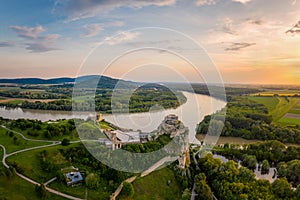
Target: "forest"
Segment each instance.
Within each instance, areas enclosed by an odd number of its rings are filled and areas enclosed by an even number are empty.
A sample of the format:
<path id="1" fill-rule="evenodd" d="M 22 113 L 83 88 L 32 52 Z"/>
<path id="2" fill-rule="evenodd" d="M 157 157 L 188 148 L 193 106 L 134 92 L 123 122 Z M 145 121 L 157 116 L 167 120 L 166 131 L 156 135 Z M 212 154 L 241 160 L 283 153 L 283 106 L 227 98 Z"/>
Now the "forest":
<path id="1" fill-rule="evenodd" d="M 299 126 L 287 126 L 285 127 L 272 123 L 272 117 L 269 113 L 267 107 L 250 99 L 245 96 L 228 96 L 228 102 L 226 108 L 226 117 L 225 124 L 218 120 L 218 116 L 222 115 L 222 112 L 225 112 L 225 108 L 221 111 L 214 114 L 214 119 L 217 120 L 212 120 L 211 125 L 216 127 L 225 125 L 221 133 L 222 136 L 226 136 L 241 137 L 245 139 L 272 140 L 277 140 L 284 143 L 293 143 L 300 144 L 300 131 Z M 203 121 L 198 124 L 197 129 L 197 134 L 205 134 L 207 133 L 211 117 L 212 116 L 206 116 Z"/>

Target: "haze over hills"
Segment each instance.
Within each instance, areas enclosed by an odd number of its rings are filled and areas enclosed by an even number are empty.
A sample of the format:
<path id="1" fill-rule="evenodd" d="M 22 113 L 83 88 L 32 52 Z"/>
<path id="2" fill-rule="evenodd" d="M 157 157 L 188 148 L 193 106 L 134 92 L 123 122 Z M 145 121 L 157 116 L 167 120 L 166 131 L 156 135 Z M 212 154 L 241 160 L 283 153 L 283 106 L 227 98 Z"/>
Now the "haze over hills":
<path id="1" fill-rule="evenodd" d="M 0 79 L 0 83 L 7 84 L 21 84 L 25 85 L 46 84 L 75 84 L 75 82 L 80 83 L 80 87 L 81 86 L 91 87 L 93 85 L 98 83 L 98 87 L 105 88 L 114 88 L 118 83 L 118 87 L 123 88 L 127 88 L 129 87 L 141 85 L 140 83 L 118 79 L 113 78 L 105 76 L 93 75 L 86 75 L 88 76 L 83 76 L 76 78 L 65 77 L 59 78 L 48 79 L 36 78 L 27 78 L 5 79 Z"/>

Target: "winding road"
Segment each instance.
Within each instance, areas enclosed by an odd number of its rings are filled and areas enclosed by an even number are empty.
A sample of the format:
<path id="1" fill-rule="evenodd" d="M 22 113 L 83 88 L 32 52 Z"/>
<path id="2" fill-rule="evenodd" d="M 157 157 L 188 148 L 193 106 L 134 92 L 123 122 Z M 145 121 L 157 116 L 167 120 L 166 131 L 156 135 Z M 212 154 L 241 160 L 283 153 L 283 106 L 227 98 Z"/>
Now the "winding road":
<path id="1" fill-rule="evenodd" d="M 1 127 L 7 130 L 17 134 L 21 136 L 24 140 L 36 142 L 49 142 L 53 144 L 39 146 L 30 148 L 24 149 L 7 154 L 6 147 L 0 144 L 0 146 L 3 150 L 3 155 L 2 162 L 4 167 L 8 169 L 9 167 L 10 166 L 6 163 L 6 159 L 11 156 L 16 154 L 34 150 L 53 146 L 60 145 L 61 143 L 60 141 L 44 140 L 39 140 L 31 139 L 26 137 L 21 133 L 14 131 L 2 125 L 1 126 Z M 68 199 L 75 200 L 84 200 L 79 198 L 54 190 L 46 186 L 48 184 L 53 181 L 57 179 L 55 178 L 53 178 L 46 183 L 44 184 L 47 191 L 54 194 Z M 17 172 L 16 171 L 16 175 L 28 182 L 34 185 L 36 185 L 40 186 L 41 184 Z M 77 143 L 82 141 L 74 141 L 70 143 Z"/>

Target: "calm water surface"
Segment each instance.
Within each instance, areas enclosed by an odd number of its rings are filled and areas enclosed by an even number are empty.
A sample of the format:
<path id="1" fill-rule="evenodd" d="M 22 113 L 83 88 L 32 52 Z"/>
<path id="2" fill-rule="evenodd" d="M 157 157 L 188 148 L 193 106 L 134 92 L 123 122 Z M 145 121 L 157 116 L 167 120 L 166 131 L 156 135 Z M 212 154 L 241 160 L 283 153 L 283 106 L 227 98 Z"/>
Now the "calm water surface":
<path id="1" fill-rule="evenodd" d="M 191 93 L 187 92 L 182 92 L 187 98 L 187 102 L 181 106 L 176 109 L 170 109 L 152 112 L 145 113 L 123 114 L 104 114 L 103 117 L 105 120 L 115 124 L 120 127 L 132 129 L 146 131 L 144 132 L 155 130 L 159 125 L 167 114 L 174 114 L 178 115 L 181 121 L 189 128 L 190 132 L 190 141 L 193 141 L 195 138 L 195 130 L 197 123 L 203 120 L 204 116 L 211 114 L 223 108 L 226 104 L 225 102 L 208 96 Z M 68 119 L 77 118 L 86 119 L 90 116 L 93 116 L 94 113 L 79 113 L 73 114 L 72 112 L 62 111 L 53 111 L 35 110 L 19 109 L 21 108 L 13 109 L 7 109 L 3 107 L 0 107 L 0 116 L 4 118 L 15 119 L 22 118 L 33 119 L 37 119 L 43 121 L 55 120 L 60 119 Z"/>

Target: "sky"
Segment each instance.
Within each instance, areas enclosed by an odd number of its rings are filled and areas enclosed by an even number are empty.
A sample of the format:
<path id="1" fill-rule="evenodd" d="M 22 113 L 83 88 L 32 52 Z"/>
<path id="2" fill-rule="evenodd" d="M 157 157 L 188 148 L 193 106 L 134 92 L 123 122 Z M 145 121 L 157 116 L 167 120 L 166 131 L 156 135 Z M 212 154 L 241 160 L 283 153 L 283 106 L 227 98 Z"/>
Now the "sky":
<path id="1" fill-rule="evenodd" d="M 43 78 L 62 77 L 74 77 L 87 74 L 101 74 L 113 77 L 141 81 L 167 81 L 212 82 L 219 78 L 226 83 L 263 84 L 300 84 L 300 0 L 145 0 L 30 0 L 22 1 L 12 0 L 8 1 L 0 0 L 0 78 L 39 77 Z"/>

